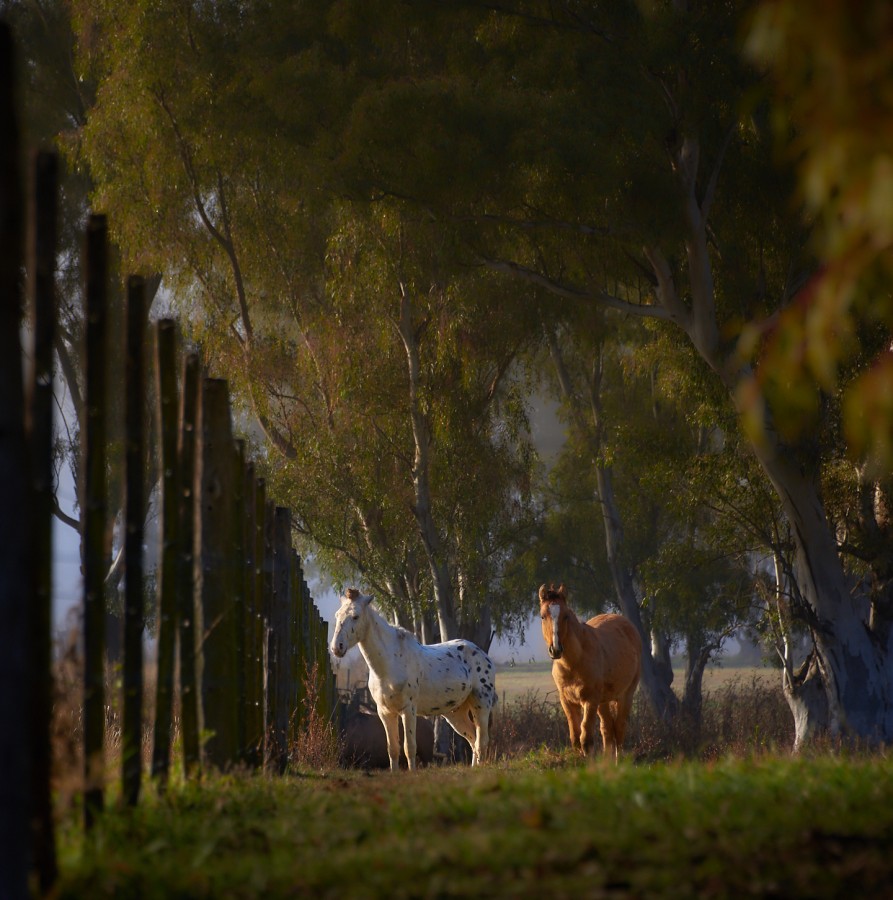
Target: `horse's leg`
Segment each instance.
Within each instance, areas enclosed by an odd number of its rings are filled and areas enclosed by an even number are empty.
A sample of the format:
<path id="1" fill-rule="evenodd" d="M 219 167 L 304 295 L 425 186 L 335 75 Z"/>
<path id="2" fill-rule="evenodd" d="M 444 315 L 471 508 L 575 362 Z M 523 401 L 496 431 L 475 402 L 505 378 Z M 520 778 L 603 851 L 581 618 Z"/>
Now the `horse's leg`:
<path id="1" fill-rule="evenodd" d="M 469 736 L 469 741 L 472 745 L 472 766 L 480 765 L 485 757 L 489 741 L 489 727 L 490 709 L 481 702 L 480 698 L 472 697 L 469 702 L 468 711 L 474 731 L 472 740 Z"/>
<path id="2" fill-rule="evenodd" d="M 472 764 L 474 764 L 477 753 L 477 749 L 475 745 L 476 733 L 476 729 L 470 715 L 471 711 L 469 702 L 467 701 L 463 704 L 444 716 L 454 730 L 468 742 L 472 750 Z"/>
<path id="3" fill-rule="evenodd" d="M 399 771 L 399 766 L 400 745 L 399 736 L 399 717 L 396 713 L 391 713 L 379 708 L 378 713 L 385 730 L 387 742 L 387 747 L 391 771 Z"/>
<path id="4" fill-rule="evenodd" d="M 582 717 L 582 707 L 578 704 L 573 703 L 560 696 L 560 701 L 568 722 L 570 742 L 573 748 L 583 750 L 581 731 Z"/>
<path id="5" fill-rule="evenodd" d="M 409 770 L 412 771 L 416 769 L 417 765 L 416 759 L 417 743 L 417 737 L 416 733 L 417 719 L 416 712 L 414 709 L 402 714 L 402 718 L 404 729 L 404 750 L 407 760 Z"/>
<path id="6" fill-rule="evenodd" d="M 604 754 L 611 757 L 613 761 L 617 762 L 618 750 L 618 745 L 616 723 L 615 717 L 617 708 L 613 700 L 599 704 L 598 711 Z"/>
<path id="7" fill-rule="evenodd" d="M 618 755 L 622 749 L 632 705 L 635 685 L 616 703 L 615 730 Z"/>
<path id="8" fill-rule="evenodd" d="M 589 702 L 583 703 L 583 715 L 580 735 L 581 745 L 581 749 L 584 755 L 589 756 L 595 756 L 596 718 L 601 718 L 601 705 Z M 602 736 L 604 739 L 604 725 L 602 720 Z"/>
<path id="9" fill-rule="evenodd" d="M 475 760 L 473 757 L 473 765 L 476 764 L 480 765 L 486 757 L 489 744 L 489 732 L 490 720 L 492 709 L 488 706 L 482 705 L 476 708 L 474 715 L 477 734 L 476 735 Z"/>

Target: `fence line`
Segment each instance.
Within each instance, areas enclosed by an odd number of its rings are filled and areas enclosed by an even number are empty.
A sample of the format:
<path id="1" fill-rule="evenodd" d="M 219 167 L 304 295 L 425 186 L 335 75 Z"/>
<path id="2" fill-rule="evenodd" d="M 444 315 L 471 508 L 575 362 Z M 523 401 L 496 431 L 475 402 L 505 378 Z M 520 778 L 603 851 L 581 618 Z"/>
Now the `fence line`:
<path id="1" fill-rule="evenodd" d="M 147 383 L 157 383 L 157 427 L 161 502 L 158 589 L 158 673 L 151 773 L 162 788 L 170 774 L 173 700 L 179 695 L 184 771 L 191 778 L 204 766 L 226 770 L 241 766 L 284 772 L 291 747 L 311 712 L 331 718 L 337 698 L 326 646 L 327 627 L 311 598 L 291 536 L 291 511 L 274 503 L 241 442 L 233 438 L 228 383 L 202 374 L 197 355 L 184 353 L 178 391 L 175 323 L 165 319 L 155 324 L 156 354 L 146 355 L 145 286 L 142 278 L 128 278 L 125 373 L 125 648 L 123 682 L 122 794 L 126 803 L 138 804 L 142 780 L 143 686 L 143 530 L 145 518 L 145 401 Z M 0 797 L 3 801 L 0 863 L 14 896 L 25 896 L 30 869 L 39 873 L 41 891 L 49 891 L 57 875 L 50 792 L 50 581 L 52 502 L 52 355 L 58 166 L 52 153 L 37 156 L 28 272 L 33 296 L 34 359 L 29 385 L 22 383 L 21 300 L 17 274 L 22 270 L 25 226 L 18 195 L 22 190 L 16 165 L 6 166 L 0 208 L 5 241 L 0 253 L 2 329 L 12 351 L 2 355 L 0 466 L 6 504 L 0 511 L 0 535 L 24 535 L 18 543 L 6 541 L 0 575 L 0 623 L 6 627 L 1 648 L 15 650 L 0 661 L 4 771 L 0 772 Z M 104 805 L 106 606 L 104 580 L 110 564 L 107 386 L 123 374 L 110 371 L 107 223 L 102 215 L 88 219 L 84 247 L 85 371 L 81 485 L 83 584 L 84 827 L 92 828 Z M 14 160 L 18 154 L 11 81 L 4 70 L 0 86 L 0 160 Z M 11 702 L 26 673 L 30 720 L 14 714 L 25 702 Z M 8 28 L 0 22 L 0 49 L 12 43 Z M 304 675 L 315 671 L 317 684 L 305 688 Z M 26 788 L 22 778 L 30 758 L 32 779 Z M 0 53 L 4 69 L 12 69 L 11 54 Z M 310 697 L 316 698 L 314 711 L 302 708 Z M 174 683 L 175 657 L 179 659 L 179 684 Z"/>

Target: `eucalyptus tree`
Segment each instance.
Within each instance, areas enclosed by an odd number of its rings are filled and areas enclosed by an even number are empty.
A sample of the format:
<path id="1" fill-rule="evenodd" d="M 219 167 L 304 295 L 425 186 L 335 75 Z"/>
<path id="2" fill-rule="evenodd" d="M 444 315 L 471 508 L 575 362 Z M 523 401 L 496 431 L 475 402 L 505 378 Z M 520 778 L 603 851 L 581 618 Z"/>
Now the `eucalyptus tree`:
<path id="1" fill-rule="evenodd" d="M 308 442 L 295 441 L 300 472 L 322 472 L 335 490 L 349 485 L 350 518 L 332 519 L 354 530 L 340 539 L 342 547 L 351 544 L 354 563 L 369 570 L 374 559 L 390 559 L 390 572 L 382 578 L 390 597 L 411 609 L 415 622 L 424 622 L 425 605 L 417 595 L 418 568 L 425 563 L 424 583 L 430 585 L 440 636 L 464 634 L 487 646 L 492 636 L 489 586 L 498 573 L 498 555 L 512 529 L 520 526 L 528 505 L 525 489 L 532 460 L 516 363 L 530 329 L 505 323 L 498 313 L 502 282 L 484 270 L 459 268 L 442 229 L 428 219 L 409 219 L 399 205 L 380 203 L 368 214 L 351 207 L 330 239 L 327 254 L 326 294 L 331 298 L 330 322 L 320 324 L 314 335 L 315 352 L 332 360 L 332 400 L 324 419 L 306 394 L 286 411 L 282 426 L 294 435 L 314 435 L 314 459 L 305 458 Z M 316 541 L 332 550 L 339 541 L 321 539 L 316 512 L 296 497 Z M 297 479 L 291 492 L 306 492 L 306 479 Z M 332 444 L 318 454 L 315 448 L 324 440 Z M 309 497 L 327 493 L 322 484 Z"/>
<path id="2" fill-rule="evenodd" d="M 656 713 L 669 720 L 684 710 L 695 724 L 700 718 L 702 677 L 707 664 L 721 652 L 724 639 L 737 629 L 750 608 L 747 572 L 727 549 L 710 538 L 707 526 L 713 515 L 702 495 L 691 489 L 690 469 L 698 459 L 715 454 L 721 433 L 714 406 L 686 384 L 700 384 L 704 376 L 699 363 L 648 326 L 583 305 L 558 333 L 549 331 L 547 343 L 554 370 L 554 388 L 560 392 L 571 435 L 563 454 L 565 462 L 554 469 L 552 479 L 564 491 L 550 518 L 575 523 L 563 539 L 568 545 L 568 556 L 586 560 L 586 574 L 575 579 L 576 595 L 588 610 L 601 610 L 607 597 L 636 625 L 644 644 L 642 685 Z M 673 688 L 672 647 L 684 646 L 688 663 L 680 702 Z M 609 572 L 610 587 L 593 594 L 598 568 Z M 580 561 L 567 559 L 569 571 L 580 570 Z M 593 535 L 587 542 L 579 540 L 582 534 Z M 593 548 L 592 537 L 602 544 Z"/>
<path id="3" fill-rule="evenodd" d="M 216 357 L 230 365 L 272 445 L 288 459 L 291 443 L 270 417 L 284 384 L 266 370 L 267 349 L 281 338 L 260 328 L 261 309 L 290 309 L 311 353 L 310 322 L 326 310 L 324 259 L 335 195 L 367 204 L 397 198 L 452 229 L 481 265 L 512 277 L 521 302 L 510 305 L 509 319 L 527 307 L 524 285 L 654 322 L 682 336 L 743 419 L 747 443 L 792 528 L 798 590 L 814 637 L 830 727 L 870 738 L 893 735 L 889 566 L 881 519 L 868 515 L 858 563 L 839 537 L 835 509 L 863 509 L 875 482 L 848 482 L 853 503 L 832 507 L 822 488 L 843 447 L 835 388 L 829 380 L 792 396 L 813 415 L 800 430 L 786 428 L 784 377 L 755 366 L 760 343 L 777 318 L 810 298 L 800 290 L 817 266 L 793 205 L 790 172 L 775 166 L 766 110 L 753 102 L 761 79 L 742 58 L 740 40 L 751 4 L 600 4 L 511 0 L 496 7 L 475 3 L 316 2 L 292 8 L 287 4 L 84 3 L 83 49 L 98 48 L 99 101 L 92 113 L 85 144 L 101 187 L 97 201 L 121 213 L 119 233 L 132 261 L 168 260 L 165 269 L 195 301 L 195 320 Z M 854 379 L 889 334 L 885 323 L 852 332 L 865 353 L 849 357 Z M 331 370 L 321 362 L 312 386 L 325 394 Z M 425 547 L 429 570 L 440 551 Z"/>
<path id="4" fill-rule="evenodd" d="M 810 298 L 802 289 L 817 267 L 793 202 L 791 173 L 775 165 L 766 109 L 753 103 L 761 78 L 743 59 L 740 42 L 751 4 L 538 3 L 521 0 L 488 7 L 462 3 L 427 54 L 423 72 L 416 52 L 412 79 L 394 77 L 357 101 L 350 135 L 377 187 L 422 202 L 473 235 L 480 257 L 495 269 L 567 298 L 612 308 L 680 331 L 742 416 L 749 446 L 791 525 L 799 589 L 815 640 L 830 729 L 872 739 L 893 737 L 893 638 L 888 557 L 880 543 L 862 545 L 863 560 L 849 553 L 822 487 L 823 473 L 843 447 L 835 383 L 800 381 L 800 393 L 786 396 L 783 370 L 763 369 L 762 381 L 753 381 L 761 338 L 771 334 L 776 317 Z M 870 360 L 889 338 L 888 326 L 851 331 Z M 453 173 L 449 191 L 427 184 L 414 158 L 424 158 L 426 169 Z M 383 139 L 382 122 L 412 122 L 398 147 Z M 791 399 L 811 413 L 795 431 L 785 413 Z M 641 300 L 616 289 L 638 278 L 649 284 Z M 459 4 L 437 5 L 444 18 Z M 429 25 L 433 13 L 426 11 L 417 20 Z M 857 486 L 851 501 L 863 508 Z M 762 403 L 749 402 L 760 386 Z"/>
<path id="5" fill-rule="evenodd" d="M 498 315 L 506 286 L 489 271 L 469 264 L 431 216 L 388 197 L 360 198 L 333 159 L 342 150 L 346 109 L 370 76 L 351 54 L 360 36 L 327 12 L 327 6 L 150 3 L 116 4 L 80 4 L 83 57 L 100 84 L 82 144 L 97 183 L 95 202 L 107 211 L 129 266 L 163 272 L 206 355 L 208 365 L 228 373 L 245 410 L 262 432 L 270 479 L 286 487 L 298 526 L 334 575 L 360 575 L 381 588 L 398 614 L 421 625 L 433 609 L 443 638 L 473 630 L 483 644 L 490 640 L 490 608 L 485 560 L 494 560 L 526 501 L 523 486 L 531 460 L 514 362 L 530 332 Z"/>

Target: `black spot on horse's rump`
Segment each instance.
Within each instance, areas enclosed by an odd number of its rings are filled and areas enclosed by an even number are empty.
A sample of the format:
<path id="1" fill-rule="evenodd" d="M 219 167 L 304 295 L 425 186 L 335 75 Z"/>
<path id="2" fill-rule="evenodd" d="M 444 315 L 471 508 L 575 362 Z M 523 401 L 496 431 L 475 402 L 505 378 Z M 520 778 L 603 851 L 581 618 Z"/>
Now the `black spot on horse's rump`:
<path id="1" fill-rule="evenodd" d="M 477 672 L 480 672 L 481 671 L 481 667 L 479 666 L 477 666 Z"/>
<path id="2" fill-rule="evenodd" d="M 459 644 L 458 649 L 460 652 L 464 652 L 465 648 L 465 646 L 464 645 L 460 645 Z"/>
<path id="3" fill-rule="evenodd" d="M 485 676 L 480 678 L 480 683 L 483 684 L 487 684 Z"/>

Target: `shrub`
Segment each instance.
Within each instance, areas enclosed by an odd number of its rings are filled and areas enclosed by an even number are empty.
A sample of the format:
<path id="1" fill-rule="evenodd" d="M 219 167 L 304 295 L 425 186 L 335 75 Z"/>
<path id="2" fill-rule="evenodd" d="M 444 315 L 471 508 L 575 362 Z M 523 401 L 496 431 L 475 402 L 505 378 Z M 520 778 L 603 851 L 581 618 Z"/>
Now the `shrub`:
<path id="1" fill-rule="evenodd" d="M 641 692 L 636 695 L 624 745 L 624 754 L 642 762 L 685 758 L 710 760 L 726 756 L 746 756 L 764 752 L 788 752 L 793 744 L 793 721 L 780 686 L 770 686 L 754 676 L 750 681 L 732 680 L 715 690 L 705 694 L 700 721 L 694 721 L 682 712 L 673 722 L 662 722 L 654 713 Z M 522 756 L 543 747 L 561 751 L 570 747 L 566 719 L 559 704 L 544 699 L 534 690 L 498 709 L 491 730 L 492 757 L 496 759 Z"/>
<path id="2" fill-rule="evenodd" d="M 305 668 L 304 687 L 303 714 L 300 725 L 294 731 L 295 737 L 290 748 L 289 757 L 291 764 L 315 770 L 330 770 L 338 767 L 342 749 L 340 737 L 332 721 L 321 712 L 323 705 L 319 689 L 318 664 L 314 664 Z"/>

